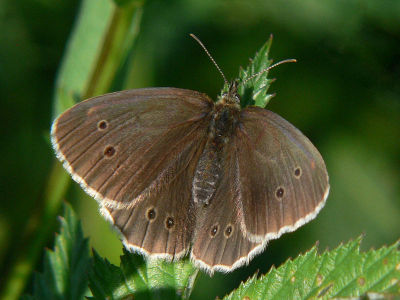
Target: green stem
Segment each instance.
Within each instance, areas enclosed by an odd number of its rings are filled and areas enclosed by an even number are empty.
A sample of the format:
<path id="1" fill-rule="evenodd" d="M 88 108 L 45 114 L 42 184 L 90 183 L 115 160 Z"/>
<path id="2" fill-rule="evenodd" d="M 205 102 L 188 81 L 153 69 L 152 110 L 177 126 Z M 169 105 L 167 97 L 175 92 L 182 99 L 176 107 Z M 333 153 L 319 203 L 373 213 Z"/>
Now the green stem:
<path id="1" fill-rule="evenodd" d="M 107 0 L 83 0 L 80 15 L 77 21 L 62 64 L 57 82 L 55 97 L 55 107 L 57 113 L 74 103 L 74 96 L 83 95 L 87 98 L 109 91 L 113 78 L 120 67 L 127 58 L 139 28 L 143 1 L 133 1 L 123 6 L 118 6 Z M 4 284 L 4 288 L 0 295 L 0 299 L 7 300 L 13 300 L 19 298 L 47 240 L 52 234 L 56 218 L 71 180 L 68 175 L 63 169 L 60 163 L 56 162 L 53 166 L 43 197 L 43 210 L 40 215 L 33 216 L 29 223 L 35 224 L 33 229 L 27 226 L 24 236 L 30 236 L 32 240 L 26 243 L 30 246 L 15 254 L 15 264 L 11 267 L 8 279 Z M 77 80 L 74 68 L 85 62 L 85 58 L 80 54 L 83 53 L 88 57 L 97 58 L 79 74 L 81 80 Z M 95 29 L 105 27 L 103 32 L 96 32 L 97 39 L 93 39 L 93 34 L 88 28 Z M 108 19 L 108 26 L 103 26 Z M 105 16 L 111 17 L 105 20 Z"/>
<path id="2" fill-rule="evenodd" d="M 136 3 L 124 8 L 117 8 L 113 16 L 107 33 L 104 39 L 104 43 L 99 56 L 98 63 L 89 81 L 89 84 L 83 98 L 85 99 L 108 92 L 117 72 L 121 66 L 121 61 L 125 61 L 128 57 L 134 41 L 138 34 L 139 22 L 141 18 L 142 11 Z"/>
<path id="3" fill-rule="evenodd" d="M 30 219 L 30 224 L 34 224 L 37 226 L 32 230 L 29 225 L 25 231 L 23 236 L 32 238 L 28 248 L 23 248 L 16 256 L 15 264 L 12 268 L 4 289 L 1 294 L 0 298 L 5 300 L 18 299 L 24 288 L 27 280 L 38 258 L 54 227 L 56 216 L 60 207 L 61 201 L 67 190 L 70 182 L 69 177 L 59 163 L 55 163 L 52 169 L 47 187 L 44 196 L 44 208 L 41 215 L 35 215 Z"/>

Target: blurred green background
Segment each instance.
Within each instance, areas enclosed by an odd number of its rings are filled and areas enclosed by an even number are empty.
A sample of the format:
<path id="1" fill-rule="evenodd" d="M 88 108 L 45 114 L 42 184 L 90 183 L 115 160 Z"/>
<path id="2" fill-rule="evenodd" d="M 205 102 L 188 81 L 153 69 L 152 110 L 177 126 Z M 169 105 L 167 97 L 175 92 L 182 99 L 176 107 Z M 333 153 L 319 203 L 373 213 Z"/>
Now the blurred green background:
<path id="1" fill-rule="evenodd" d="M 195 33 L 206 45 L 228 78 L 236 78 L 239 66 L 245 67 L 248 61 L 273 33 L 274 39 L 270 55 L 275 61 L 295 57 L 299 62 L 278 67 L 269 73 L 276 79 L 269 91 L 277 94 L 267 107 L 291 122 L 311 139 L 325 159 L 330 177 L 331 192 L 326 205 L 317 218 L 297 231 L 272 242 L 263 254 L 255 258 L 250 264 L 228 275 L 217 274 L 212 279 L 201 273 L 192 295 L 193 299 L 222 297 L 257 270 L 264 274 L 273 265 L 277 266 L 287 259 L 307 250 L 318 241 L 321 250 L 336 247 L 339 243 L 364 234 L 363 249 L 394 243 L 400 235 L 400 2 L 395 0 L 245 0 L 156 0 L 144 2 L 142 20 L 125 81 L 112 86 L 130 88 L 157 86 L 171 86 L 202 91 L 215 99 L 223 85 L 222 79 L 201 49 L 188 34 Z M 0 186 L 0 289 L 4 285 L 21 252 L 31 247 L 38 229 L 44 208 L 44 197 L 55 158 L 48 139 L 53 107 L 53 96 L 57 71 L 80 7 L 80 1 L 18 0 L 1 0 L 0 5 L 0 95 L 2 116 L 0 158 L 1 171 Z M 71 184 L 64 200 L 72 203 L 82 220 L 86 237 L 90 237 L 90 245 L 117 265 L 122 251 L 117 237 L 98 214 L 96 202 L 85 195 L 76 184 Z M 40 248 L 51 247 L 54 234 L 50 233 Z M 34 269 L 41 271 L 40 259 Z M 51 233 L 59 228 L 55 221 Z M 31 278 L 26 283 L 29 290 Z"/>

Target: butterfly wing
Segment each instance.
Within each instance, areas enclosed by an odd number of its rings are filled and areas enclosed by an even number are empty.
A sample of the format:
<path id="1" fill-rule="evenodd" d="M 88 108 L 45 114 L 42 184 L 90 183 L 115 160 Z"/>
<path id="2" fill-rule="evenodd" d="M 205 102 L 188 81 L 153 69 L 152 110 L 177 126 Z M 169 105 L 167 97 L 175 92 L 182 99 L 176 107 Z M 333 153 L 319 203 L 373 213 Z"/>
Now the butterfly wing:
<path id="1" fill-rule="evenodd" d="M 116 225 L 121 232 L 126 245 L 145 254 L 156 254 L 165 251 L 172 257 L 180 255 L 187 248 L 191 233 L 183 234 L 188 216 L 191 196 L 190 190 L 195 166 L 207 139 L 207 129 L 213 102 L 205 95 L 194 91 L 171 88 L 153 88 L 151 89 L 140 89 L 113 93 L 87 100 L 73 107 L 64 113 L 53 123 L 51 136 L 53 145 L 59 159 L 64 162 L 64 167 L 89 195 L 93 196 L 101 205 L 103 214 Z M 172 218 L 173 227 L 159 233 L 157 227 L 172 223 L 168 218 Z M 178 226 L 182 231 L 177 231 Z"/>
<path id="2" fill-rule="evenodd" d="M 194 227 L 195 217 L 195 213 L 193 205 L 191 188 L 196 166 L 193 162 L 197 162 L 203 148 L 202 142 L 192 144 L 182 155 L 182 157 L 190 157 L 192 162 L 175 173 L 175 176 L 157 192 L 152 193 L 146 197 L 145 201 L 141 201 L 132 206 L 123 209 L 119 209 L 103 206 L 101 212 L 122 234 L 124 244 L 127 249 L 150 256 L 171 260 L 178 259 L 185 255 L 190 246 Z"/>
<path id="3" fill-rule="evenodd" d="M 237 170 L 238 166 L 236 150 L 234 143 L 228 143 L 225 148 L 221 159 L 222 169 L 222 176 L 215 193 L 208 206 L 198 209 L 195 233 L 192 246 L 191 257 L 195 264 L 211 274 L 215 271 L 229 272 L 238 267 L 249 262 L 253 256 L 262 251 L 262 244 L 251 242 L 241 231 L 240 219 L 241 211 L 237 204 L 240 198 L 240 192 L 237 188 Z"/>
<path id="4" fill-rule="evenodd" d="M 193 91 L 171 88 L 152 88 L 126 91 L 109 94 L 87 100 L 71 108 L 54 121 L 52 128 L 52 142 L 58 157 L 72 176 L 74 180 L 81 184 L 85 191 L 104 205 L 115 207 L 125 207 L 133 204 L 159 188 L 164 183 L 168 182 L 170 175 L 187 164 L 191 157 L 182 157 L 182 151 L 205 138 L 209 115 L 213 103 L 206 95 Z"/>
<path id="5" fill-rule="evenodd" d="M 242 231 L 253 241 L 266 243 L 270 239 L 278 238 L 283 233 L 293 231 L 316 216 L 325 203 L 329 190 L 328 176 L 324 162 L 318 151 L 306 137 L 295 127 L 279 116 L 267 110 L 256 107 L 250 107 L 241 111 L 240 125 L 237 131 L 235 141 L 238 154 L 238 182 L 240 193 L 239 207 L 242 212 Z"/>

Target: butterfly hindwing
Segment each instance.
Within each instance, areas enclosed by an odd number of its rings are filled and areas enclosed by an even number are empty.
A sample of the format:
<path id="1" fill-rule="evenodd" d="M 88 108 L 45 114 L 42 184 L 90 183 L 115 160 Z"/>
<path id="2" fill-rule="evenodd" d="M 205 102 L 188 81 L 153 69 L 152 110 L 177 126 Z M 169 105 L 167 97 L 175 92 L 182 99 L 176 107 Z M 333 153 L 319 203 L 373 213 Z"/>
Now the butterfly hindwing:
<path id="1" fill-rule="evenodd" d="M 169 178 L 169 183 L 160 188 L 159 191 L 152 193 L 143 201 L 141 201 L 129 207 L 117 209 L 103 206 L 101 210 L 103 214 L 110 220 L 121 233 L 123 238 L 123 242 L 127 249 L 154 257 L 164 258 L 170 260 L 177 259 L 186 254 L 190 246 L 193 235 L 194 223 L 196 219 L 191 190 L 193 177 L 195 170 L 195 163 L 204 147 L 203 140 L 197 139 L 195 143 L 186 151 L 181 155 L 190 158 L 190 163 L 175 172 L 173 178 Z"/>
<path id="2" fill-rule="evenodd" d="M 252 242 L 245 236 L 241 230 L 241 208 L 237 205 L 240 200 L 240 195 L 236 185 L 237 181 L 237 158 L 234 144 L 229 142 L 223 152 L 221 162 L 222 168 L 221 181 L 218 183 L 216 191 L 208 206 L 198 208 L 197 218 L 191 257 L 194 262 L 208 272 L 212 273 L 217 270 L 223 272 L 227 272 L 244 264 L 248 263 L 252 256 L 261 251 L 260 244 Z"/>

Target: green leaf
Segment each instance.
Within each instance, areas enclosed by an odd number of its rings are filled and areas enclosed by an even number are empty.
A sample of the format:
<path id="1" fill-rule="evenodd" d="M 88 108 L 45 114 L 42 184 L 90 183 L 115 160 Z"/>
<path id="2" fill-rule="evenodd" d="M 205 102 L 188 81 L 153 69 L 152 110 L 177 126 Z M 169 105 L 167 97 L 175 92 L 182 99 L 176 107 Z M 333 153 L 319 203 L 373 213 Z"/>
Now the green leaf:
<path id="1" fill-rule="evenodd" d="M 244 107 L 251 105 L 255 105 L 263 108 L 267 105 L 269 101 L 273 96 L 273 94 L 268 94 L 267 92 L 272 80 L 268 78 L 268 71 L 262 73 L 252 79 L 247 81 L 250 77 L 259 72 L 263 71 L 271 65 L 272 61 L 269 57 L 269 53 L 272 42 L 272 35 L 269 39 L 260 49 L 255 55 L 253 59 L 250 59 L 250 62 L 246 69 L 240 68 L 239 73 L 239 83 L 246 82 L 244 85 L 240 84 L 238 88 L 238 92 L 241 97 L 241 106 Z"/>
<path id="2" fill-rule="evenodd" d="M 142 256 L 128 252 L 124 248 L 124 254 L 121 258 L 121 262 L 120 267 L 115 266 L 108 262 L 108 260 L 101 258 L 95 251 L 92 271 L 89 276 L 89 286 L 95 299 L 131 299 L 165 299 L 187 299 L 190 295 L 198 270 L 186 259 L 171 263 L 160 260 L 145 260 Z"/>
<path id="3" fill-rule="evenodd" d="M 317 248 L 313 247 L 309 252 L 285 263 L 276 269 L 272 268 L 269 273 L 259 278 L 255 275 L 246 282 L 241 284 L 239 288 L 224 298 L 225 300 L 244 299 L 328 299 L 334 297 L 357 297 L 370 294 L 393 295 L 400 295 L 400 259 L 399 242 L 387 247 L 360 253 L 359 249 L 361 241 L 361 237 L 356 240 L 340 246 L 331 251 L 327 251 L 320 255 L 317 254 Z"/>
<path id="4" fill-rule="evenodd" d="M 75 24 L 70 40 L 67 45 L 66 50 L 57 78 L 54 100 L 54 117 L 81 100 L 108 92 L 119 70 L 123 67 L 132 51 L 134 42 L 140 25 L 143 1 L 117 1 L 119 5 L 109 0 L 83 0 L 78 18 Z"/>
<path id="5" fill-rule="evenodd" d="M 97 64 L 105 35 L 112 16 L 113 9 L 111 2 L 102 0 L 99 1 L 85 0 L 82 2 L 79 14 L 65 52 L 61 66 L 57 75 L 54 111 L 54 118 L 80 100 L 88 87 L 92 73 Z"/>
<path id="6" fill-rule="evenodd" d="M 54 251 L 48 250 L 45 251 L 43 273 L 36 273 L 34 276 L 33 296 L 26 296 L 25 299 L 84 299 L 88 292 L 87 274 L 90 263 L 88 240 L 83 237 L 81 225 L 71 207 L 67 203 L 64 206 L 64 216 L 60 218 L 61 227 L 60 234 L 56 236 Z"/>

